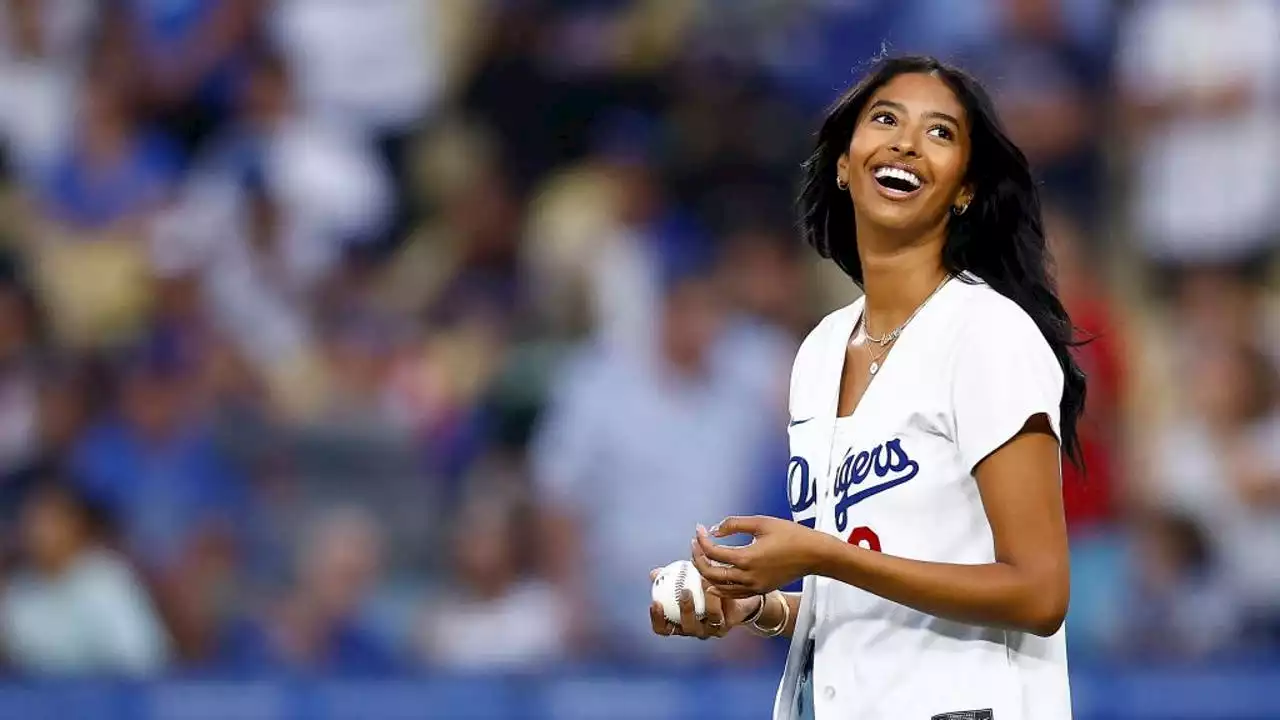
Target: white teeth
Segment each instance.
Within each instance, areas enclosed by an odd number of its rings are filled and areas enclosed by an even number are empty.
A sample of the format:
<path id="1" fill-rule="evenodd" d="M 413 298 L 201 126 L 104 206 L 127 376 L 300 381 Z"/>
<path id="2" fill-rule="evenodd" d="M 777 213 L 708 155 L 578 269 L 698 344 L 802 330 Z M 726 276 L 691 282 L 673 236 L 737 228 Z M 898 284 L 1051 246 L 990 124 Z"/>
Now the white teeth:
<path id="1" fill-rule="evenodd" d="M 887 177 L 891 177 L 905 181 L 918 189 L 922 183 L 919 177 L 915 174 L 909 171 L 894 167 L 885 166 L 877 168 L 874 172 L 874 176 L 878 179 Z"/>

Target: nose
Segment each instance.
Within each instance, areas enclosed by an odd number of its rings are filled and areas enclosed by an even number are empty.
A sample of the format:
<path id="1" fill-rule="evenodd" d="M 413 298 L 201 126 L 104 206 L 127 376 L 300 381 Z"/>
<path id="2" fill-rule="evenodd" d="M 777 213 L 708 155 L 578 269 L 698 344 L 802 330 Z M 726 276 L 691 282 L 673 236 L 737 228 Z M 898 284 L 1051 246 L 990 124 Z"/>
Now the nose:
<path id="1" fill-rule="evenodd" d="M 890 145 L 890 149 L 893 153 L 907 157 L 918 157 L 918 152 L 914 146 L 914 143 L 909 140 L 904 138 L 900 138 Z"/>

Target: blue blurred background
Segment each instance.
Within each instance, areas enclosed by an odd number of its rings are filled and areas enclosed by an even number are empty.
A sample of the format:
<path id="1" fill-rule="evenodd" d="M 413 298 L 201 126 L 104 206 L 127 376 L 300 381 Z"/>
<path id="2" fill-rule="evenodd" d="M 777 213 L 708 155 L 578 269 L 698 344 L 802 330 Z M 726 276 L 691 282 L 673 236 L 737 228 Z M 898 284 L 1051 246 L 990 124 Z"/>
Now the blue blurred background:
<path id="1" fill-rule="evenodd" d="M 1280 1 L 1252 0 L 4 0 L 0 19 L 0 718 L 299 720 L 326 718 L 767 718 L 784 647 L 749 636 L 705 643 L 650 635 L 647 570 L 685 556 L 695 525 L 742 513 L 785 514 L 785 392 L 792 352 L 815 319 L 856 297 L 856 288 L 795 241 L 790 210 L 799 168 L 823 109 L 881 52 L 926 51 L 960 63 L 985 81 L 1041 178 L 1062 293 L 1078 324 L 1098 339 L 1079 351 L 1092 383 L 1083 433 L 1089 476 L 1066 478 L 1074 574 L 1069 637 L 1078 718 L 1280 718 L 1280 318 L 1276 255 L 1280 215 Z"/>

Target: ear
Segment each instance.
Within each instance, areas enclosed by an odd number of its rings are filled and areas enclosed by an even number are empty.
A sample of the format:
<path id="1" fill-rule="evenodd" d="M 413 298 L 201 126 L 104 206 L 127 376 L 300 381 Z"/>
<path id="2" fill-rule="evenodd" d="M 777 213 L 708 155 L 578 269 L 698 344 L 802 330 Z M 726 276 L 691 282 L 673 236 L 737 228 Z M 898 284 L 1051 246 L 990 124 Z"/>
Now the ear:
<path id="1" fill-rule="evenodd" d="M 966 183 L 961 189 L 956 198 L 952 206 L 958 208 L 962 207 L 967 208 L 974 198 L 975 194 L 974 187 L 970 184 Z"/>
<path id="2" fill-rule="evenodd" d="M 833 182 L 837 179 L 842 179 L 847 183 L 849 179 L 849 167 L 850 163 L 847 150 L 846 152 L 840 154 L 837 160 L 837 178 L 833 178 Z"/>

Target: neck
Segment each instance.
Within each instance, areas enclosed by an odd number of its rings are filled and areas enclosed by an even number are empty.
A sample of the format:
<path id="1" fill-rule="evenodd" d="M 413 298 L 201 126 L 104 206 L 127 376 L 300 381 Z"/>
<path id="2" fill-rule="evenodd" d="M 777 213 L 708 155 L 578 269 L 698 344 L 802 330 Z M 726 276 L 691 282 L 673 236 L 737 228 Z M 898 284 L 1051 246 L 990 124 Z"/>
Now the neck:
<path id="1" fill-rule="evenodd" d="M 863 288 L 866 301 L 864 314 L 866 326 L 871 333 L 881 336 L 898 327 L 935 291 L 947 274 L 941 262 L 941 249 L 945 236 L 927 237 L 922 241 L 908 244 L 900 244 L 890 249 L 880 251 L 875 243 L 862 243 L 863 234 L 859 228 L 860 259 L 863 271 Z"/>

